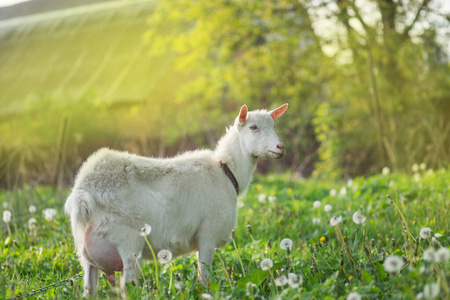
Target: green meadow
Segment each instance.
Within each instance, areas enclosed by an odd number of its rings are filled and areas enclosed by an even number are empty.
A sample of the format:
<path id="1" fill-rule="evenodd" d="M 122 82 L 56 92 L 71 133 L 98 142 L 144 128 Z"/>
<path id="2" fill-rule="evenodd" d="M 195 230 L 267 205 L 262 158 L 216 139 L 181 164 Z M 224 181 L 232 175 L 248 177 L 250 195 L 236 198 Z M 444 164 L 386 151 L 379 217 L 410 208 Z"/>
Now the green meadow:
<path id="1" fill-rule="evenodd" d="M 197 259 L 195 253 L 156 263 L 145 260 L 138 285 L 111 286 L 104 275 L 100 276 L 97 298 L 103 299 L 198 299 L 450 299 L 450 265 L 449 261 L 450 231 L 450 171 L 443 169 L 432 171 L 423 165 L 415 167 L 411 174 L 393 173 L 386 169 L 378 175 L 337 182 L 323 181 L 316 179 L 299 180 L 289 174 L 257 176 L 245 197 L 238 202 L 238 222 L 230 242 L 216 252 L 213 264 L 213 274 L 209 287 L 202 286 L 197 275 Z M 3 220 L 0 232 L 0 299 L 6 299 L 57 283 L 83 272 L 75 253 L 68 217 L 64 216 L 63 205 L 70 191 L 38 186 L 25 186 L 18 190 L 0 192 Z M 76 278 L 27 298 L 32 299 L 83 299 L 83 278 Z"/>

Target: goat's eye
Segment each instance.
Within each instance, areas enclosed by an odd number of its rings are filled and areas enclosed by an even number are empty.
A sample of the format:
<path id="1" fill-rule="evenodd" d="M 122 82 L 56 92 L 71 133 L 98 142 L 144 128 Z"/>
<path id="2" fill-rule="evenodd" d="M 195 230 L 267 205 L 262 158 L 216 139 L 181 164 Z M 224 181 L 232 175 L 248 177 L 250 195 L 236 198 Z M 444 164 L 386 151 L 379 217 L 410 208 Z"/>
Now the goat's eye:
<path id="1" fill-rule="evenodd" d="M 249 127 L 251 130 L 256 130 L 259 128 L 255 125 L 253 125 Z"/>

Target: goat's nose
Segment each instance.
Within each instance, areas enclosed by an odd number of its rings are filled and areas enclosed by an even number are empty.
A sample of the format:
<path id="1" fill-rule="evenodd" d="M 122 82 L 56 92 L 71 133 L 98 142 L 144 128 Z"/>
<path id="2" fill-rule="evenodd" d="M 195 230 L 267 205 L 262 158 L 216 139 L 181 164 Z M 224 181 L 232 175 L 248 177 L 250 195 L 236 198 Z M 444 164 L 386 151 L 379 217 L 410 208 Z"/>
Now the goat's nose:
<path id="1" fill-rule="evenodd" d="M 284 151 L 285 147 L 283 143 L 279 143 L 277 146 L 277 148 Z"/>

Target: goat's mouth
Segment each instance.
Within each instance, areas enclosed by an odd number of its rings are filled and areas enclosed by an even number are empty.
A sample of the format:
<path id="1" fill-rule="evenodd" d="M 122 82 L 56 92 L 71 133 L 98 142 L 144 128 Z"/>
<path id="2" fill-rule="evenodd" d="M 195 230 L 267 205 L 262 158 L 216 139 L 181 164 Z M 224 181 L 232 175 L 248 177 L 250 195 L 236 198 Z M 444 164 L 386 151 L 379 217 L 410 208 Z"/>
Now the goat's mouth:
<path id="1" fill-rule="evenodd" d="M 276 152 L 274 151 L 268 150 L 269 156 L 273 158 L 279 159 L 283 157 L 284 155 L 284 151 L 280 152 Z"/>

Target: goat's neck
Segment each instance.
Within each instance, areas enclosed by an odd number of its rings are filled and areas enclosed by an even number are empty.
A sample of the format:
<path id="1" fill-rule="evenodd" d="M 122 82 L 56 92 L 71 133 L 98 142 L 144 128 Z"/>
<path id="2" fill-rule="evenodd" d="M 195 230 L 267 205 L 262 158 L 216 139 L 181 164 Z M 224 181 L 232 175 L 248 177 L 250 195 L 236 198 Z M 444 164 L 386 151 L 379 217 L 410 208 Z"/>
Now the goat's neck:
<path id="1" fill-rule="evenodd" d="M 235 128 L 231 128 L 227 133 L 220 141 L 215 151 L 215 156 L 218 162 L 226 163 L 236 178 L 239 185 L 239 196 L 246 192 L 252 180 L 252 175 L 256 167 L 257 158 L 246 152 L 241 146 L 239 134 Z"/>

